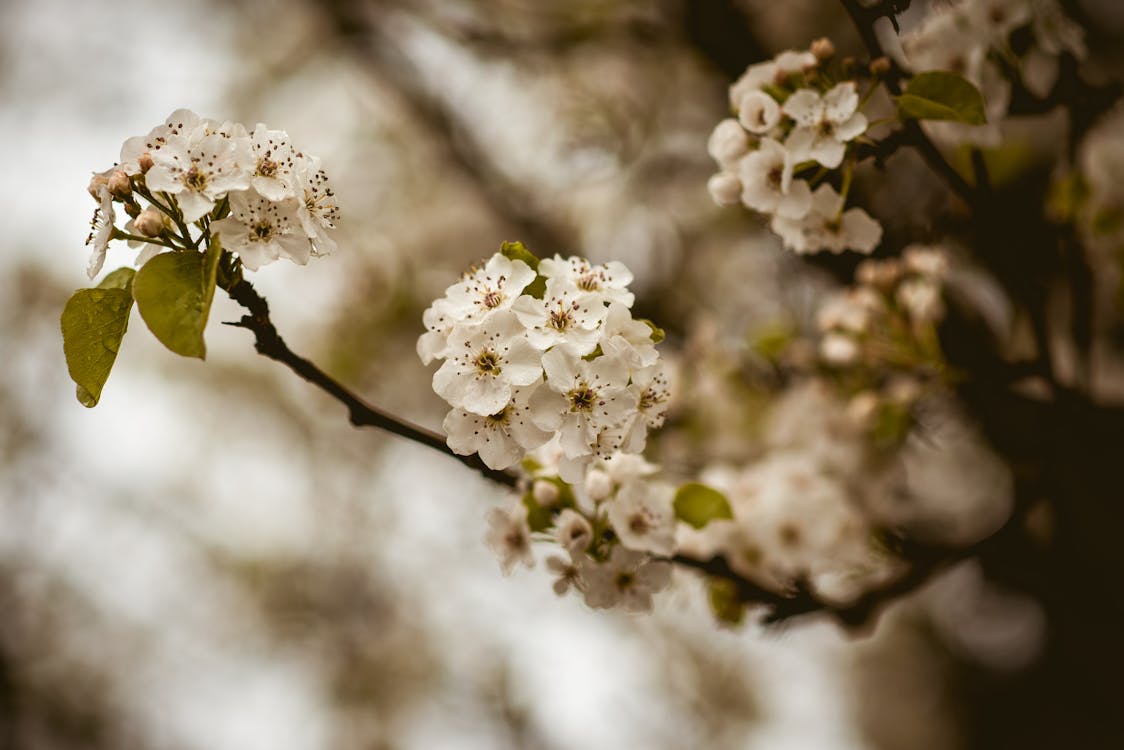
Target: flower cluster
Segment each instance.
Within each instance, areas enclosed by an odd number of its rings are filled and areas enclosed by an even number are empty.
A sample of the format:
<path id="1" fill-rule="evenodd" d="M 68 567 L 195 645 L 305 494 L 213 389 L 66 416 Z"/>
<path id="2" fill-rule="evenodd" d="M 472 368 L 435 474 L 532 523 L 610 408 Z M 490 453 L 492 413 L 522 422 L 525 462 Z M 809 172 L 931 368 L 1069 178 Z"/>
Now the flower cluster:
<path id="1" fill-rule="evenodd" d="M 842 603 L 851 601 L 895 571 L 895 560 L 877 545 L 875 530 L 864 507 L 870 484 L 847 481 L 858 473 L 869 477 L 863 433 L 847 411 L 846 404 L 826 383 L 813 379 L 795 384 L 780 395 L 763 426 L 764 456 L 748 466 L 711 465 L 702 475 L 707 484 L 724 491 L 733 511 L 733 519 L 715 520 L 698 530 L 681 524 L 677 541 L 681 552 L 702 559 L 721 554 L 737 573 L 776 590 L 808 586 L 820 597 Z"/>
<path id="2" fill-rule="evenodd" d="M 422 316 L 427 332 L 418 340 L 418 353 L 424 363 L 444 359 L 433 378 L 433 389 L 453 407 L 443 422 L 450 448 L 461 456 L 477 453 L 490 468 L 505 469 L 519 462 L 526 453 L 555 438 L 562 454 L 558 473 L 566 482 L 580 482 L 592 459 L 643 450 L 648 429 L 662 424 L 669 399 L 668 380 L 653 341 L 654 327 L 632 318 L 631 272 L 620 263 L 594 264 L 577 257 L 538 260 L 515 242 L 455 283 Z"/>
<path id="3" fill-rule="evenodd" d="M 519 562 L 533 566 L 530 543 L 534 532 L 562 548 L 565 554 L 548 557 L 546 565 L 555 576 L 554 591 L 561 596 L 572 590 L 581 594 L 589 607 L 603 609 L 620 606 L 627 611 L 646 611 L 652 607 L 652 595 L 670 584 L 670 563 L 652 556 L 666 557 L 674 552 L 677 521 L 673 504 L 674 486 L 651 477 L 658 469 L 635 454 L 619 454 L 594 461 L 580 485 L 570 486 L 556 477 L 557 465 L 548 463 L 559 452 L 546 449 L 535 454 L 548 464 L 534 463 L 533 482 L 523 498 L 489 512 L 490 531 L 485 540 L 496 553 L 505 572 Z"/>
<path id="4" fill-rule="evenodd" d="M 817 321 L 820 331 L 819 358 L 847 393 L 853 396 L 851 406 L 853 415 L 887 442 L 898 442 L 910 426 L 910 412 L 925 390 L 925 384 L 943 372 L 943 359 L 934 327 L 944 316 L 942 290 L 948 271 L 948 255 L 941 247 L 916 245 L 905 248 L 900 259 L 865 260 L 856 270 L 857 284 L 828 298 L 818 310 Z"/>
<path id="5" fill-rule="evenodd" d="M 1086 53 L 1082 28 L 1066 16 L 1057 0 L 951 0 L 938 6 L 914 29 L 902 37 L 902 46 L 910 67 L 916 71 L 936 69 L 956 72 L 975 85 L 984 96 L 989 125 L 969 126 L 953 123 L 926 123 L 926 128 L 936 137 L 988 147 L 998 147 L 1001 137 L 999 123 L 1007 112 L 1011 97 L 1011 79 L 1017 79 L 1035 96 L 1046 97 L 1057 79 L 1059 55 L 1068 54 L 1081 59 Z"/>
<path id="6" fill-rule="evenodd" d="M 707 183 L 715 202 L 724 205 L 740 204 L 771 217 L 771 227 L 794 252 L 811 253 L 826 250 L 837 253 L 850 249 L 869 254 L 881 241 L 882 227 L 861 208 L 844 209 L 853 165 L 849 157 L 857 138 L 867 131 L 868 120 L 861 110 L 862 98 L 856 80 L 841 80 L 825 66 L 834 53 L 828 40 L 819 40 L 809 51 L 784 51 L 772 60 L 750 66 L 729 89 L 729 102 L 735 117 L 720 121 L 709 139 L 708 150 L 721 169 Z M 843 174 L 841 193 L 826 178 L 841 167 Z"/>
<path id="7" fill-rule="evenodd" d="M 284 130 L 272 130 L 260 123 L 250 132 L 242 123 L 207 120 L 188 110 L 180 108 L 146 135 L 129 138 L 122 146 L 119 164 L 93 176 L 89 189 L 98 205 L 87 244 L 94 246 L 87 270 L 93 279 L 103 265 L 109 241 L 125 238 L 132 247 L 142 247 L 137 266 L 164 248 L 197 249 L 201 237 L 221 233 L 225 249 L 236 253 L 245 267 L 254 270 L 282 256 L 302 265 L 311 257 L 332 252 L 336 244 L 329 234 L 339 217 L 335 197 L 318 158 L 295 150 Z M 117 228 L 114 203 L 121 203 L 130 218 L 122 230 Z"/>

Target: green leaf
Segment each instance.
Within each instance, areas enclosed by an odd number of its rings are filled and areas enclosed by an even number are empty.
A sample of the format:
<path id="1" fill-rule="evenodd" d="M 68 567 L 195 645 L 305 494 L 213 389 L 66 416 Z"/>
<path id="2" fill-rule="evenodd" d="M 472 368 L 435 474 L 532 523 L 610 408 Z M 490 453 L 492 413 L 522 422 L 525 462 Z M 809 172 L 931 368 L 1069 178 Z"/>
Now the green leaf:
<path id="1" fill-rule="evenodd" d="M 133 285 L 133 293 L 143 320 L 159 341 L 172 351 L 183 356 L 205 358 L 206 349 L 203 335 L 214 294 L 218 260 L 221 255 L 220 241 L 215 236 L 204 254 L 189 251 L 164 253 L 151 259 L 137 272 Z"/>
<path id="2" fill-rule="evenodd" d="M 698 483 L 689 483 L 679 487 L 674 500 L 674 506 L 677 517 L 695 528 L 702 528 L 713 519 L 733 519 L 733 514 L 727 498 L 721 493 L 714 489 Z"/>
<path id="3" fill-rule="evenodd" d="M 506 241 L 502 243 L 500 252 L 506 257 L 512 260 L 519 260 L 525 263 L 533 270 L 537 271 L 540 259 L 531 252 L 520 242 L 508 242 Z"/>
<path id="4" fill-rule="evenodd" d="M 122 268 L 108 275 L 97 288 L 77 290 L 71 297 L 65 306 L 60 319 L 63 341 L 63 347 L 69 373 L 76 384 L 76 396 L 83 405 L 91 408 L 98 403 L 102 389 L 110 373 L 126 331 L 133 298 L 129 288 L 134 274 L 132 269 Z"/>
<path id="5" fill-rule="evenodd" d="M 898 114 L 903 119 L 954 121 L 974 125 L 986 124 L 985 104 L 982 95 L 974 85 L 956 73 L 938 70 L 923 72 L 910 79 L 903 94 L 897 100 Z"/>

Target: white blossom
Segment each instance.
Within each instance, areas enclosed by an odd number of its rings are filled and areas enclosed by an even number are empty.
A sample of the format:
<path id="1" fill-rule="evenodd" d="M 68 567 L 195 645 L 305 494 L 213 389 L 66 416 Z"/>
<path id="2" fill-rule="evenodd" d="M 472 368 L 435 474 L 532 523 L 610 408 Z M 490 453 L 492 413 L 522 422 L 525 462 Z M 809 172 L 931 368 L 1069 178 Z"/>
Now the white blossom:
<path id="1" fill-rule="evenodd" d="M 194 222 L 212 209 L 216 201 L 231 191 L 241 191 L 250 188 L 250 169 L 253 159 L 248 142 L 244 139 L 229 138 L 217 133 L 202 134 L 202 129 L 198 127 L 190 135 L 170 136 L 164 146 L 151 154 L 154 164 L 146 175 L 146 184 L 150 190 L 175 195 L 185 222 Z"/>
<path id="2" fill-rule="evenodd" d="M 505 311 L 492 315 L 480 325 L 464 325 L 456 327 L 450 334 L 447 359 L 433 376 L 434 391 L 453 406 L 478 415 L 485 416 L 497 414 L 510 402 L 514 387 L 532 385 L 542 376 L 541 354 L 526 340 L 523 328 L 512 312 Z"/>
<path id="3" fill-rule="evenodd" d="M 743 186 L 742 201 L 745 206 L 758 211 L 792 219 L 799 219 L 807 214 L 812 204 L 812 193 L 806 181 L 793 178 L 795 162 L 791 153 L 783 145 L 771 138 L 763 138 L 757 150 L 744 157 L 739 164 L 739 175 Z"/>
<path id="4" fill-rule="evenodd" d="M 785 147 L 793 152 L 795 161 L 811 159 L 830 169 L 840 166 L 846 150 L 846 143 L 863 133 L 867 127 L 867 119 L 862 113 L 857 111 L 859 100 L 854 81 L 846 81 L 838 84 L 822 95 L 811 89 L 801 89 L 792 94 L 783 104 L 783 112 L 796 122 L 796 127 L 785 141 Z"/>
<path id="5" fill-rule="evenodd" d="M 670 401 L 669 383 L 664 364 L 659 362 L 651 366 L 634 371 L 629 389 L 637 399 L 637 414 L 623 446 L 628 453 L 639 453 L 644 449 L 648 430 L 662 427 Z"/>
<path id="6" fill-rule="evenodd" d="M 739 124 L 738 120 L 728 118 L 719 122 L 708 139 L 707 149 L 710 156 L 724 169 L 730 169 L 749 151 L 749 138 L 744 128 Z"/>
<path id="7" fill-rule="evenodd" d="M 253 171 L 250 179 L 251 185 L 261 196 L 273 201 L 280 201 L 294 196 L 293 172 L 295 164 L 294 159 L 294 152 L 287 133 L 281 130 L 270 130 L 262 123 L 258 123 L 253 132 L 250 141 L 253 152 Z"/>
<path id="8" fill-rule="evenodd" d="M 442 312 L 450 317 L 452 324 L 467 322 L 482 322 L 494 313 L 510 309 L 523 291 L 535 278 L 535 272 L 523 261 L 510 259 L 497 252 L 481 267 L 472 270 L 460 281 L 447 288 L 445 295 L 446 304 L 442 308 Z"/>
<path id="9" fill-rule="evenodd" d="M 296 202 L 292 199 L 281 202 L 275 202 L 261 196 L 252 189 L 231 194 L 229 198 L 231 213 L 227 218 L 212 223 L 211 232 L 221 234 L 224 249 L 237 253 L 246 267 L 255 270 L 281 257 L 287 258 L 300 265 L 306 264 L 310 256 L 310 242 L 301 230 L 296 217 Z"/>
<path id="10" fill-rule="evenodd" d="M 580 303 L 595 307 L 599 304 L 616 303 L 629 307 L 633 304 L 634 296 L 627 288 L 633 279 L 633 275 L 626 266 L 618 261 L 610 261 L 604 264 L 593 264 L 583 258 L 575 256 L 564 258 L 556 254 L 553 258 L 542 259 L 538 267 L 538 274 L 547 279 L 547 293 L 553 296 L 569 294 L 577 298 Z"/>
<path id="11" fill-rule="evenodd" d="M 293 190 L 298 201 L 298 217 L 305 234 L 311 241 L 313 254 L 318 256 L 329 254 L 335 250 L 336 244 L 327 231 L 334 229 L 339 217 L 339 210 L 334 192 L 323 169 L 319 157 L 304 155 L 297 155 L 292 173 Z"/>
<path id="12" fill-rule="evenodd" d="M 609 520 L 622 545 L 633 550 L 649 552 L 660 555 L 671 555 L 675 548 L 676 519 L 673 504 L 675 488 L 666 482 L 633 480 L 623 485 L 612 500 L 607 504 Z"/>
<path id="13" fill-rule="evenodd" d="M 569 507 L 560 512 L 555 521 L 555 538 L 562 547 L 574 553 L 580 553 L 585 551 L 593 539 L 593 530 L 588 520 L 581 514 Z"/>
<path id="14" fill-rule="evenodd" d="M 97 191 L 98 206 L 95 211 L 90 224 L 91 231 L 86 240 L 86 245 L 92 246 L 91 255 L 88 262 L 87 269 L 88 278 L 92 279 L 97 276 L 103 266 L 109 242 L 112 238 L 116 219 L 113 204 L 113 198 L 106 184 L 101 184 Z"/>
<path id="15" fill-rule="evenodd" d="M 592 353 L 598 344 L 598 329 L 607 312 L 606 307 L 598 299 L 591 300 L 568 289 L 563 289 L 555 293 L 550 293 L 542 300 L 526 295 L 519 297 L 512 306 L 512 310 L 526 328 L 528 341 L 533 345 L 543 351 L 564 343 L 582 356 Z"/>
<path id="16" fill-rule="evenodd" d="M 770 132 L 779 124 L 782 112 L 781 107 L 773 97 L 764 91 L 757 90 L 746 93 L 738 103 L 738 123 L 748 131 L 756 135 L 763 135 Z"/>
<path id="17" fill-rule="evenodd" d="M 582 585 L 582 581 L 579 566 L 573 559 L 559 556 L 551 556 L 546 561 L 546 568 L 557 577 L 551 587 L 558 596 L 564 596 L 571 588 L 580 589 Z"/>
<path id="18" fill-rule="evenodd" d="M 508 503 L 507 507 L 490 509 L 486 517 L 490 527 L 484 541 L 498 557 L 504 574 L 508 575 L 517 564 L 521 563 L 529 568 L 534 566 L 534 559 L 532 554 L 531 533 L 527 521 L 527 509 L 520 501 Z"/>
<path id="19" fill-rule="evenodd" d="M 882 239 L 882 226 L 861 208 L 853 208 L 843 211 L 844 199 L 826 182 L 812 194 L 812 204 L 808 213 L 801 219 L 787 218 L 779 214 L 773 217 L 771 227 L 784 241 L 785 246 L 800 254 L 828 250 L 837 254 L 848 248 L 863 253 L 871 253 Z"/>
<path id="20" fill-rule="evenodd" d="M 721 206 L 730 206 L 739 204 L 743 187 L 737 175 L 725 172 L 713 174 L 708 180 L 707 189 L 715 203 Z"/>
<path id="21" fill-rule="evenodd" d="M 125 140 L 120 153 L 120 168 L 130 175 L 136 175 L 146 171 L 142 166 L 150 167 L 153 162 L 153 154 L 163 148 L 171 138 L 185 137 L 194 131 L 201 122 L 201 118 L 195 113 L 186 109 L 177 109 L 160 125 L 154 128 L 146 136 L 135 136 Z"/>
<path id="22" fill-rule="evenodd" d="M 481 459 L 489 468 L 503 470 L 519 462 L 528 451 L 539 447 L 551 438 L 551 433 L 541 430 L 533 424 L 529 414 L 528 399 L 539 383 L 535 383 L 528 387 L 512 389 L 511 401 L 493 414 L 484 416 L 456 408 L 449 412 L 444 421 L 443 426 L 449 447 L 459 455 L 479 454 Z"/>
<path id="23" fill-rule="evenodd" d="M 601 329 L 599 342 L 604 353 L 608 355 L 616 354 L 625 360 L 632 369 L 644 368 L 655 364 L 659 359 L 659 355 L 652 340 L 652 329 L 648 324 L 633 319 L 629 310 L 618 302 L 609 306 Z"/>
<path id="24" fill-rule="evenodd" d="M 588 606 L 599 609 L 621 606 L 627 611 L 634 612 L 650 611 L 652 606 L 652 594 L 664 589 L 670 583 L 671 573 L 670 564 L 663 561 L 653 561 L 643 554 L 617 545 L 610 554 L 610 559 L 603 563 L 597 563 L 588 558 L 581 559 L 580 574 L 586 585 L 585 601 Z"/>

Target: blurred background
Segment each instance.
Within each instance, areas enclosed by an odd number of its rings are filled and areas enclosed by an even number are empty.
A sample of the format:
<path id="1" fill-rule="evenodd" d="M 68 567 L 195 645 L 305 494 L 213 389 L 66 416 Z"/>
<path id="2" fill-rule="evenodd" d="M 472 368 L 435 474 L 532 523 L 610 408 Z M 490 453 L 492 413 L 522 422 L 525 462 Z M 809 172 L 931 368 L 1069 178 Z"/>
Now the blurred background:
<path id="1" fill-rule="evenodd" d="M 707 136 L 726 111 L 726 86 L 750 63 L 829 34 L 844 52 L 859 49 L 839 5 L 829 0 L 657 0 L 505 0 L 161 2 L 146 0 L 3 0 L 0 7 L 0 156 L 6 168 L 0 289 L 0 748 L 302 749 L 307 748 L 995 748 L 1046 701 L 1041 668 L 1052 622 L 1041 600 L 990 580 L 970 561 L 885 612 L 873 630 L 850 634 L 815 618 L 774 629 L 715 626 L 698 583 L 684 574 L 650 617 L 589 611 L 577 598 L 555 598 L 543 566 L 505 578 L 481 541 L 496 488 L 449 459 L 376 432 L 350 429 L 341 408 L 253 351 L 249 333 L 217 324 L 241 315 L 233 302 L 215 298 L 206 364 L 175 357 L 148 335 L 128 336 L 98 408 L 79 406 L 64 365 L 57 319 L 66 299 L 85 279 L 89 173 L 111 166 L 125 137 L 146 133 L 176 108 L 285 129 L 300 149 L 321 156 L 341 201 L 340 252 L 302 268 L 277 262 L 253 276 L 290 345 L 374 403 L 436 429 L 444 412 L 414 351 L 422 311 L 467 265 L 517 238 L 541 256 L 561 252 L 622 261 L 636 272 L 637 313 L 668 328 L 672 350 L 742 351 L 751 336 L 807 317 L 831 276 L 786 254 L 746 211 L 717 209 L 707 194 Z M 659 450 L 670 464 L 752 458 L 737 422 L 716 425 L 725 401 L 687 400 Z M 1118 70 L 1124 11 L 1112 0 L 1073 4 L 1090 27 L 1092 56 L 1106 71 Z M 873 211 L 899 234 L 926 217 L 896 210 L 893 189 L 908 189 L 912 207 L 934 200 L 930 177 L 906 159 L 886 194 L 872 194 Z M 701 385 L 740 366 L 736 356 L 681 361 Z M 111 246 L 107 269 L 131 263 L 133 252 Z M 734 397 L 714 384 L 695 393 Z M 988 515 L 986 501 L 962 513 Z"/>

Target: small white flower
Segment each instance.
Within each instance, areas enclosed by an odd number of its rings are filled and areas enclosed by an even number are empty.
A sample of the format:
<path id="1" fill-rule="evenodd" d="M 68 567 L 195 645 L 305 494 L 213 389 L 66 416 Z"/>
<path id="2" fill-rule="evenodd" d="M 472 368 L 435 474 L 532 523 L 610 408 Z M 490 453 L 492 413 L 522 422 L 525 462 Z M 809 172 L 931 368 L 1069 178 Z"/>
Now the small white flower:
<path id="1" fill-rule="evenodd" d="M 757 150 L 744 157 L 740 164 L 740 178 L 743 185 L 742 201 L 747 207 L 763 213 L 774 214 L 790 219 L 799 219 L 808 213 L 812 202 L 812 193 L 806 181 L 793 178 L 794 165 L 793 156 L 783 145 L 771 138 L 763 138 Z"/>
<path id="2" fill-rule="evenodd" d="M 91 231 L 86 240 L 85 244 L 92 247 L 91 255 L 87 267 L 88 278 L 92 279 L 97 276 L 104 264 L 108 244 L 112 237 L 116 219 L 113 204 L 113 198 L 106 184 L 101 184 L 97 189 L 98 194 L 97 199 L 99 204 L 95 211 L 90 224 Z"/>
<path id="3" fill-rule="evenodd" d="M 424 311 L 422 321 L 428 331 L 420 336 L 417 345 L 417 352 L 423 364 L 428 366 L 434 359 L 444 358 L 448 345 L 448 336 L 459 321 L 459 316 L 455 311 L 449 300 L 443 297 L 438 299 L 428 308 Z"/>
<path id="4" fill-rule="evenodd" d="M 581 303 L 593 306 L 615 302 L 631 308 L 635 297 L 627 288 L 634 277 L 626 266 L 618 261 L 610 261 L 604 264 L 592 264 L 584 258 L 573 256 L 565 259 L 558 255 L 540 261 L 537 273 L 547 279 L 547 291 L 551 295 L 573 294 Z"/>
<path id="5" fill-rule="evenodd" d="M 151 153 L 154 165 L 145 176 L 149 190 L 175 195 L 185 222 L 194 222 L 212 209 L 218 199 L 231 192 L 247 190 L 250 186 L 250 166 L 254 162 L 247 139 L 230 138 L 216 132 L 203 135 L 203 128 L 199 127 L 189 136 L 171 136 L 160 150 Z"/>
<path id="6" fill-rule="evenodd" d="M 715 203 L 721 206 L 730 206 L 739 204 L 743 187 L 737 175 L 726 172 L 719 172 L 710 177 L 707 184 L 707 189 Z"/>
<path id="7" fill-rule="evenodd" d="M 595 502 L 599 502 L 606 499 L 612 494 L 613 486 L 612 479 L 606 471 L 594 467 L 589 469 L 586 474 L 584 480 L 584 489 L 591 499 Z"/>
<path id="8" fill-rule="evenodd" d="M 555 537 L 560 545 L 573 553 L 581 553 L 587 549 L 593 538 L 593 532 L 590 523 L 583 515 L 572 509 L 566 508 L 560 512 L 555 522 Z"/>
<path id="9" fill-rule="evenodd" d="M 911 278 L 900 284 L 896 292 L 897 303 L 903 307 L 911 319 L 916 322 L 933 322 L 941 318 L 944 313 L 944 306 L 942 301 L 940 285 L 933 280 L 922 278 Z"/>
<path id="10" fill-rule="evenodd" d="M 642 553 L 615 546 L 608 561 L 598 564 L 586 557 L 579 563 L 581 577 L 586 582 L 585 603 L 592 608 L 610 608 L 620 605 L 627 611 L 634 612 L 650 611 L 652 607 L 652 594 L 664 589 L 670 583 L 671 575 L 670 563 L 660 561 L 651 561 Z"/>
<path id="11" fill-rule="evenodd" d="M 336 249 L 335 240 L 329 236 L 328 231 L 334 229 L 339 218 L 339 210 L 335 194 L 321 165 L 319 157 L 297 155 L 292 173 L 293 189 L 299 203 L 298 216 L 307 237 L 311 240 L 314 255 L 328 255 Z"/>
<path id="12" fill-rule="evenodd" d="M 747 93 L 772 85 L 782 84 L 790 77 L 817 66 L 817 58 L 809 51 L 789 51 L 779 53 L 773 60 L 751 65 L 729 89 L 729 104 L 735 111 Z"/>
<path id="13" fill-rule="evenodd" d="M 556 293 L 550 293 L 542 300 L 526 295 L 521 296 L 512 306 L 512 310 L 527 329 L 527 337 L 531 344 L 543 351 L 561 344 L 566 345 L 582 356 L 592 353 L 598 344 L 598 329 L 608 312 L 601 300 L 584 298 L 569 289 L 564 289 Z"/>
<path id="14" fill-rule="evenodd" d="M 635 394 L 637 399 L 637 415 L 622 448 L 629 453 L 641 453 L 645 446 L 648 429 L 657 429 L 662 426 L 670 401 L 670 390 L 665 365 L 661 362 L 633 372 L 629 390 Z"/>
<path id="15" fill-rule="evenodd" d="M 707 150 L 710 156 L 724 169 L 730 169 L 749 149 L 749 140 L 746 132 L 737 120 L 727 118 L 718 123 L 708 140 Z"/>
<path id="16" fill-rule="evenodd" d="M 531 533 L 527 521 L 527 508 L 520 502 L 513 502 L 505 508 L 492 508 L 485 517 L 491 527 L 485 537 L 485 542 L 499 558 L 502 572 L 507 576 L 517 564 L 521 563 L 529 568 L 534 566 L 534 559 L 532 554 Z"/>
<path id="17" fill-rule="evenodd" d="M 938 280 L 942 279 L 948 274 L 948 255 L 939 247 L 933 246 L 911 245 L 903 250 L 902 259 L 905 267 L 911 272 Z"/>
<path id="18" fill-rule="evenodd" d="M 163 148 L 171 138 L 185 137 L 194 131 L 202 121 L 196 113 L 186 109 L 178 109 L 171 114 L 162 125 L 155 127 L 145 136 L 135 136 L 125 140 L 120 153 L 120 169 L 131 175 L 136 175 L 146 171 L 153 163 L 152 155 Z"/>
<path id="19" fill-rule="evenodd" d="M 835 331 L 827 333 L 820 341 L 820 357 L 830 365 L 842 366 L 854 363 L 858 358 L 860 350 L 857 342 L 851 336 Z"/>
<path id="20" fill-rule="evenodd" d="M 443 309 L 450 316 L 453 323 L 480 322 L 496 312 L 510 309 L 525 287 L 535 279 L 536 273 L 523 261 L 510 259 L 500 253 L 496 253 L 481 267 L 472 270 L 460 281 L 447 288 L 445 298 L 447 302 Z"/>
<path id="21" fill-rule="evenodd" d="M 246 267 L 251 270 L 257 270 L 262 266 L 282 257 L 287 258 L 300 265 L 306 264 L 310 255 L 310 242 L 300 229 L 296 216 L 296 202 L 292 199 L 282 202 L 275 202 L 260 196 L 253 189 L 234 193 L 229 196 L 231 215 L 224 219 L 211 223 L 212 232 L 221 234 L 224 248 L 237 253 Z"/>
<path id="22" fill-rule="evenodd" d="M 481 325 L 458 326 L 450 334 L 447 359 L 433 377 L 433 389 L 451 405 L 477 415 L 485 416 L 497 414 L 510 402 L 514 387 L 530 385 L 538 380 L 542 375 L 541 354 L 525 339 L 523 327 L 511 312 L 505 311 L 491 316 Z"/>
<path id="23" fill-rule="evenodd" d="M 559 556 L 551 556 L 546 561 L 546 567 L 557 577 L 552 586 L 555 593 L 559 596 L 563 596 L 572 588 L 580 590 L 582 586 L 582 581 L 579 566 L 572 558 L 566 558 Z"/>
<path id="24" fill-rule="evenodd" d="M 779 123 L 781 116 L 781 107 L 773 97 L 761 90 L 747 92 L 738 103 L 738 123 L 751 133 L 758 135 L 763 135 L 773 130 Z"/>
<path id="25" fill-rule="evenodd" d="M 600 344 L 605 354 L 615 354 L 623 358 L 632 369 L 644 368 L 655 364 L 659 360 L 659 355 L 652 340 L 652 329 L 646 323 L 634 320 L 631 315 L 631 311 L 622 305 L 615 303 L 610 305 L 600 332 Z"/>
<path id="26" fill-rule="evenodd" d="M 560 432 L 560 444 L 566 458 L 572 459 L 595 455 L 607 455 L 618 450 L 624 435 L 605 444 L 602 433 L 625 423 L 636 413 L 637 397 L 627 389 L 629 377 L 627 364 L 620 357 L 602 356 L 590 361 L 583 360 L 567 347 L 556 347 L 542 357 L 542 366 L 547 375 L 547 388 L 540 388 L 532 399 L 533 418 L 541 429 Z"/>
<path id="27" fill-rule="evenodd" d="M 873 313 L 882 310 L 885 306 L 880 296 L 870 288 L 857 287 L 834 294 L 827 299 L 817 312 L 817 323 L 820 330 L 825 332 L 836 329 L 856 334 L 867 332 Z"/>
<path id="28" fill-rule="evenodd" d="M 550 439 L 551 434 L 536 427 L 530 418 L 528 400 L 538 383 L 530 387 L 513 389 L 510 403 L 491 415 L 483 416 L 457 408 L 449 412 L 443 423 L 449 447 L 459 455 L 479 454 L 481 459 L 490 469 L 503 470 L 519 462 L 529 450 L 536 449 Z"/>
<path id="29" fill-rule="evenodd" d="M 664 482 L 634 480 L 624 484 L 613 499 L 608 504 L 608 518 L 622 545 L 633 550 L 649 552 L 660 555 L 671 555 L 675 548 L 676 519 L 673 504 L 675 488 Z"/>
<path id="30" fill-rule="evenodd" d="M 269 200 L 278 201 L 294 196 L 295 192 L 292 173 L 295 165 L 294 152 L 287 133 L 281 130 L 270 130 L 262 123 L 258 123 L 251 136 L 251 143 L 254 158 L 251 185 L 258 193 Z"/>
<path id="31" fill-rule="evenodd" d="M 882 239 L 882 226 L 859 207 L 842 211 L 844 199 L 826 182 L 813 193 L 811 210 L 801 219 L 793 219 L 778 215 L 774 216 L 771 225 L 774 232 L 781 236 L 785 246 L 800 254 L 828 250 L 837 254 L 848 248 L 868 255 Z"/>
<path id="32" fill-rule="evenodd" d="M 793 119 L 797 125 L 785 142 L 786 148 L 793 152 L 797 161 L 812 159 L 832 170 L 840 165 L 846 150 L 846 143 L 863 133 L 867 127 L 867 118 L 857 110 L 859 100 L 854 81 L 847 81 L 837 85 L 823 95 L 811 89 L 800 89 L 788 98 L 783 107 L 784 113 Z"/>

